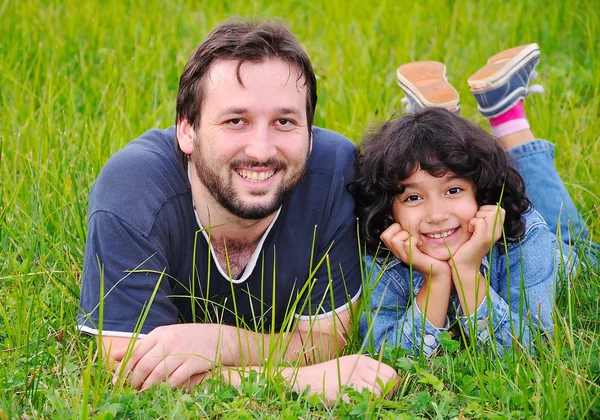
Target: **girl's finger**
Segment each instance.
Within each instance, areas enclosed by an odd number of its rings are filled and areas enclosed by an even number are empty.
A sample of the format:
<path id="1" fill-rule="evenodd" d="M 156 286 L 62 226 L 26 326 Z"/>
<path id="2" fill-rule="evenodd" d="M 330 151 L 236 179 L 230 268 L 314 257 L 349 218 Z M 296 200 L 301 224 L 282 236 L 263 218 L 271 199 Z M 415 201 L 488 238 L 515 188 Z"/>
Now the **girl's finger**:
<path id="1" fill-rule="evenodd" d="M 402 230 L 399 224 L 398 223 L 394 223 L 392 224 L 382 232 L 381 236 L 392 236 L 396 234 Z"/>
<path id="2" fill-rule="evenodd" d="M 469 233 L 473 233 L 475 229 L 475 225 L 477 221 L 479 219 L 475 217 L 470 220 L 467 228 Z"/>
<path id="3" fill-rule="evenodd" d="M 383 243 L 388 247 L 390 246 L 390 241 L 392 237 L 393 237 L 402 230 L 399 224 L 397 223 L 393 223 L 395 224 L 390 225 L 385 231 L 381 233 L 380 238 Z"/>
<path id="4" fill-rule="evenodd" d="M 480 218 L 475 218 L 470 221 L 470 225 L 474 220 L 473 227 L 473 233 L 476 234 L 482 234 L 487 236 L 491 239 L 491 233 L 493 232 L 487 232 L 488 228 L 488 223 L 486 223 L 486 219 Z"/>

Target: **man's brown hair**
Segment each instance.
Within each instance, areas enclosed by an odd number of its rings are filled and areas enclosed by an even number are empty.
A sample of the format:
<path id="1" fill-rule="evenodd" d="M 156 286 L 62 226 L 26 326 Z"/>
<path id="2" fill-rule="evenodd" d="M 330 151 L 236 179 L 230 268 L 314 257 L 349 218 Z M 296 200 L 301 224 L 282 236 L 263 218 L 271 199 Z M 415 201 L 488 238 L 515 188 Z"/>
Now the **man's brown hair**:
<path id="1" fill-rule="evenodd" d="M 192 53 L 180 77 L 176 109 L 176 123 L 185 119 L 195 128 L 199 127 L 201 110 L 203 99 L 203 81 L 212 63 L 216 60 L 237 60 L 236 76 L 241 85 L 240 68 L 244 62 L 259 63 L 267 59 L 278 59 L 288 63 L 298 69 L 299 75 L 298 81 L 303 78 L 307 91 L 306 109 L 308 128 L 310 137 L 317 100 L 316 79 L 310 59 L 294 35 L 281 22 L 275 21 L 258 22 L 237 20 L 223 23 L 216 27 Z"/>

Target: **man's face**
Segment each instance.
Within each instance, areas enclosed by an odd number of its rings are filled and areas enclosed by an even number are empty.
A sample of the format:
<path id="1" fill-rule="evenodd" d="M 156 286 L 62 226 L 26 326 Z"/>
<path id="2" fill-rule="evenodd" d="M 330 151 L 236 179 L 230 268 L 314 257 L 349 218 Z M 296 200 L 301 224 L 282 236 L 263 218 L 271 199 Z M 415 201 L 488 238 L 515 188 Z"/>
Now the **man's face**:
<path id="1" fill-rule="evenodd" d="M 299 74 L 296 68 L 280 60 L 268 60 L 258 63 L 245 62 L 240 69 L 241 85 L 236 74 L 237 61 L 223 60 L 214 63 L 205 77 L 203 86 L 204 94 L 199 128 L 194 135 L 191 161 L 201 182 L 223 208 L 235 216 L 246 219 L 260 219 L 274 213 L 289 196 L 304 175 L 311 148 L 311 138 L 307 124 L 306 105 L 307 97 L 303 79 L 298 80 Z"/>

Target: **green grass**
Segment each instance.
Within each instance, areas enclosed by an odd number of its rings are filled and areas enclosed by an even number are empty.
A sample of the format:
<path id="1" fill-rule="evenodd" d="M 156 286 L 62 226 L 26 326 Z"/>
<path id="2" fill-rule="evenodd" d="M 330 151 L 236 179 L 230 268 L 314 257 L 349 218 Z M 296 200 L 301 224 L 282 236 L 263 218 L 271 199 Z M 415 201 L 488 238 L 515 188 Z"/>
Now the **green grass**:
<path id="1" fill-rule="evenodd" d="M 322 405 L 315 400 L 287 392 L 279 380 L 251 378 L 239 390 L 214 381 L 190 396 L 163 386 L 143 394 L 110 385 L 110 377 L 95 361 L 93 339 L 78 336 L 75 325 L 85 240 L 87 198 L 91 184 L 109 156 L 150 127 L 165 127 L 173 123 L 178 77 L 190 53 L 214 25 L 231 16 L 282 17 L 310 53 L 319 81 L 316 123 L 359 141 L 366 127 L 399 112 L 401 95 L 395 83 L 394 67 L 413 59 L 444 60 L 450 78 L 462 95 L 463 115 L 485 125 L 466 86 L 466 78 L 484 63 L 488 56 L 507 47 L 534 41 L 541 45 L 540 80 L 547 94 L 529 99 L 526 106 L 535 134 L 557 144 L 556 166 L 598 241 L 600 237 L 600 185 L 600 85 L 600 5 L 597 0 L 496 2 L 492 1 L 314 1 L 261 2 L 107 1 L 4 1 L 0 1 L 0 390 L 0 419 L 21 417 L 68 418 L 74 417 L 127 418 L 226 416 L 243 417 L 333 417 L 516 418 L 597 418 L 600 414 L 600 272 L 585 273 L 574 280 L 572 289 L 559 301 L 554 340 L 533 359 L 515 351 L 498 360 L 454 346 L 449 340 L 442 355 L 429 361 L 395 357 L 395 361 L 405 380 L 390 402 L 352 392 L 349 404 Z M 361 343 L 352 335 L 348 351 L 356 351 Z"/>

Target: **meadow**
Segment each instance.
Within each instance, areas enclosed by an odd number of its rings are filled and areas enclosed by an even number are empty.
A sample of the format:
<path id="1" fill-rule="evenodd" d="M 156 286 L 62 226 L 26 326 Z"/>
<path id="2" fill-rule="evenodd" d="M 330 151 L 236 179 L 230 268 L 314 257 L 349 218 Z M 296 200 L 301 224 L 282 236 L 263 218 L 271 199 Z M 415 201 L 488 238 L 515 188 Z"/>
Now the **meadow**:
<path id="1" fill-rule="evenodd" d="M 280 381 L 251 377 L 238 389 L 214 380 L 190 394 L 160 386 L 144 393 L 110 384 L 111 376 L 96 361 L 94 340 L 77 332 L 75 325 L 86 234 L 86 212 L 89 191 L 104 162 L 121 147 L 150 128 L 173 125 L 178 78 L 191 51 L 219 21 L 235 16 L 283 19 L 310 54 L 318 79 L 319 100 L 314 124 L 340 132 L 357 143 L 367 127 L 402 111 L 401 93 L 395 82 L 395 68 L 405 62 L 424 59 L 446 62 L 449 78 L 461 93 L 462 115 L 484 126 L 465 81 L 495 52 L 516 45 L 537 41 L 542 51 L 538 82 L 545 86 L 545 94 L 528 98 L 526 105 L 534 133 L 557 144 L 556 165 L 596 240 L 600 241 L 600 42 L 599 0 L 496 2 L 491 0 L 307 1 L 144 1 L 4 0 L 0 2 L 0 391 L 0 418 L 189 418 L 208 417 L 265 418 L 600 418 L 600 269 L 581 271 L 557 303 L 554 338 L 533 357 L 517 350 L 493 359 L 449 339 L 438 356 L 429 360 L 399 356 L 393 362 L 403 378 L 400 388 L 387 401 L 367 393 L 349 392 L 349 403 L 322 404 L 318 399 L 287 391 Z M 354 334 L 344 353 L 358 352 L 360 341 Z"/>

